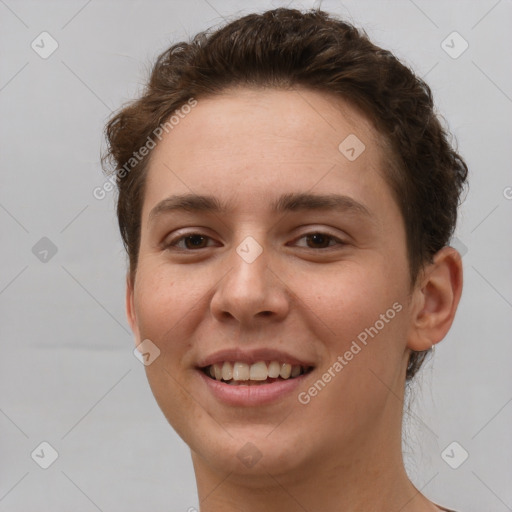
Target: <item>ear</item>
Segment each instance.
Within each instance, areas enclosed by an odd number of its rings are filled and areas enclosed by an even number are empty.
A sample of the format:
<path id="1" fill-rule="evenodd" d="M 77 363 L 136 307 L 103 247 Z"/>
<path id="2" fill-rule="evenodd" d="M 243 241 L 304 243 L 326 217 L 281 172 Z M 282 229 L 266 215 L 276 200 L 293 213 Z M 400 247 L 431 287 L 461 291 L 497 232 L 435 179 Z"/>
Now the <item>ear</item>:
<path id="1" fill-rule="evenodd" d="M 462 291 L 463 276 L 461 255 L 453 248 L 446 246 L 435 254 L 433 261 L 423 272 L 413 293 L 411 325 L 407 347 L 415 351 L 422 351 L 427 350 L 444 338 L 453 322 Z"/>
<path id="2" fill-rule="evenodd" d="M 140 334 L 137 320 L 135 311 L 134 296 L 134 282 L 132 282 L 128 271 L 126 278 L 126 311 L 127 319 L 131 329 L 134 334 L 136 347 L 140 342 Z"/>

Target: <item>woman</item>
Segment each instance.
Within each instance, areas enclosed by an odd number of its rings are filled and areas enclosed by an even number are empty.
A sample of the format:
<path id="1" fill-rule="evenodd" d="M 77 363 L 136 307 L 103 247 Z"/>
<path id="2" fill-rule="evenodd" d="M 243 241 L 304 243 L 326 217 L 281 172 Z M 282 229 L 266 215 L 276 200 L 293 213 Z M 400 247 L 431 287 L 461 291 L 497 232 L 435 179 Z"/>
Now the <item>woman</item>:
<path id="1" fill-rule="evenodd" d="M 190 447 L 202 511 L 385 511 L 420 512 L 446 510 L 423 496 L 406 477 L 401 451 L 402 406 L 406 382 L 413 378 L 432 346 L 442 340 L 452 324 L 462 290 L 461 256 L 448 243 L 456 225 L 458 201 L 467 177 L 467 165 L 451 147 L 434 111 L 430 88 L 388 52 L 372 44 L 362 32 L 324 12 L 278 9 L 241 18 L 214 32 L 199 34 L 192 42 L 176 44 L 159 56 L 143 96 L 116 114 L 106 129 L 118 190 L 118 220 L 129 258 L 126 301 L 128 318 L 144 361 L 151 389 L 167 420 Z"/>

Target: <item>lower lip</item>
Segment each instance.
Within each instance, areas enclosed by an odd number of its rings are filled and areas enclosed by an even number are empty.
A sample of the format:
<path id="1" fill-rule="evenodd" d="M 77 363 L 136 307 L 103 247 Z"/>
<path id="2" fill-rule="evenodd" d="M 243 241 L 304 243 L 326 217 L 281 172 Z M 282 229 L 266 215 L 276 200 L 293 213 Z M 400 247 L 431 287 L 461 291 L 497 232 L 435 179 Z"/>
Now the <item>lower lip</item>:
<path id="1" fill-rule="evenodd" d="M 277 380 L 271 383 L 248 386 L 246 385 L 232 385 L 219 381 L 213 379 L 205 375 L 203 371 L 197 370 L 209 390 L 218 400 L 229 405 L 236 406 L 255 406 L 268 404 L 277 402 L 293 392 L 304 380 L 311 372 L 297 377 L 285 380 Z"/>

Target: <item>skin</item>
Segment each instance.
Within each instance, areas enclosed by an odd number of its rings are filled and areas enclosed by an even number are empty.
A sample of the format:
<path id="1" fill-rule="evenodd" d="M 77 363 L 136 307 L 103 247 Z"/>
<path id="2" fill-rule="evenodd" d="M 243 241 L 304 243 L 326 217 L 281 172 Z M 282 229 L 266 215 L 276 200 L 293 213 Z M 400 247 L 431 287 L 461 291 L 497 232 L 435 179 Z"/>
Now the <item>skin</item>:
<path id="1" fill-rule="evenodd" d="M 401 451 L 401 425 L 406 366 L 410 350 L 424 350 L 443 339 L 452 323 L 462 290 L 461 258 L 454 249 L 444 247 L 411 286 L 403 219 L 383 173 L 385 159 L 378 132 L 360 110 L 341 100 L 311 90 L 236 89 L 208 98 L 200 98 L 196 107 L 161 141 L 151 154 L 143 207 L 139 262 L 133 283 L 127 278 L 127 315 L 137 343 L 149 338 L 162 353 L 146 370 L 153 393 L 167 420 L 190 447 L 203 512 L 258 511 L 391 511 L 412 512 L 440 510 L 413 486 L 404 470 Z M 314 368 L 298 391 L 307 391 L 362 332 L 397 302 L 403 309 L 307 404 L 300 403 L 295 392 L 274 404 L 252 407 L 234 407 L 218 401 L 206 387 L 196 368 L 199 359 L 220 349 L 275 347 L 313 362 Z M 275 216 L 269 206 L 281 194 L 293 192 L 318 194 L 341 193 L 367 208 L 368 215 L 355 211 L 291 211 Z M 171 194 L 209 194 L 232 204 L 229 213 L 173 211 L 150 217 L 151 210 Z M 365 150 L 351 162 L 337 148 L 350 133 L 365 143 Z M 250 235 L 264 250 L 253 263 L 246 263 L 235 250 Z M 236 454 L 249 441 L 262 456 L 254 466 L 246 467 Z M 198 248 L 182 239 L 177 249 L 164 244 L 195 232 L 207 237 Z M 319 242 L 305 236 L 320 232 L 334 237 Z"/>

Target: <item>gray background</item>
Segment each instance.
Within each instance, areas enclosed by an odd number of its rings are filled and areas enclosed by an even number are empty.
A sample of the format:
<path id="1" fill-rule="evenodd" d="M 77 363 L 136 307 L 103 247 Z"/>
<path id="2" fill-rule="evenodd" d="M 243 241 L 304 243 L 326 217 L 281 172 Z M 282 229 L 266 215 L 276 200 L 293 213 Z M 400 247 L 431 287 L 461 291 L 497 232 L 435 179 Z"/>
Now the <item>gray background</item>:
<path id="1" fill-rule="evenodd" d="M 104 182 L 99 162 L 103 126 L 112 112 L 140 91 L 154 57 L 168 45 L 239 14 L 291 3 L 255 1 L 242 5 L 226 0 L 160 1 L 28 1 L 0 0 L 0 95 L 1 163 L 0 211 L 2 259 L 0 289 L 2 356 L 0 360 L 0 511 L 184 511 L 198 503 L 188 449 L 167 424 L 151 394 L 142 365 L 132 354 L 133 340 L 124 315 L 124 256 L 115 220 L 113 194 L 101 201 L 94 198 L 91 191 Z M 464 512 L 512 511 L 511 463 L 512 377 L 510 373 L 512 312 L 511 234 L 512 192 L 511 158 L 512 80 L 510 62 L 512 7 L 510 0 L 430 2 L 429 1 L 323 1 L 323 9 L 343 16 L 366 29 L 375 42 L 395 52 L 431 84 L 437 102 L 470 168 L 471 187 L 462 209 L 455 244 L 464 253 L 465 289 L 454 326 L 418 379 L 406 425 L 405 451 L 408 471 L 415 484 L 431 499 Z M 455 440 L 470 456 L 457 470 L 450 467 L 440 454 Z M 60 45 L 52 55 L 43 59 L 30 45 L 46 30 Z M 447 54 L 441 43 L 456 30 L 470 45 L 457 59 Z M 50 461 L 50 450 L 38 446 L 45 440 L 59 453 L 56 461 L 46 470 L 36 464 Z M 461 460 L 462 448 L 448 449 L 452 464 Z M 464 43 L 459 39 L 447 39 L 454 53 Z M 291 2 L 292 7 L 312 7 L 314 2 Z"/>

